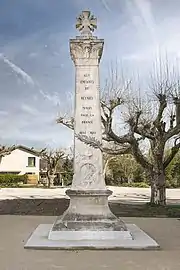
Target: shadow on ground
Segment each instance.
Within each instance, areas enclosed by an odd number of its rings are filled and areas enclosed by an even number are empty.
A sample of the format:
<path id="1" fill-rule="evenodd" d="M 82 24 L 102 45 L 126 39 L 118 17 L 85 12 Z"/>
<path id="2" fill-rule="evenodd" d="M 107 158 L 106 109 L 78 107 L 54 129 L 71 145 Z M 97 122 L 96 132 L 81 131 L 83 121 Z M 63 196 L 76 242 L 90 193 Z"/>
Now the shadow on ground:
<path id="1" fill-rule="evenodd" d="M 25 215 L 46 216 L 58 216 L 62 214 L 67 208 L 69 204 L 69 200 L 64 198 L 58 199 L 24 199 L 4 200 L 0 201 L 0 215 Z M 172 205 L 171 204 L 164 207 L 156 206 L 157 207 L 146 204 L 139 203 L 134 204 L 130 203 L 110 202 L 109 204 L 112 211 L 114 213 L 118 216 L 127 217 L 169 217 L 180 218 L 180 204 Z"/>

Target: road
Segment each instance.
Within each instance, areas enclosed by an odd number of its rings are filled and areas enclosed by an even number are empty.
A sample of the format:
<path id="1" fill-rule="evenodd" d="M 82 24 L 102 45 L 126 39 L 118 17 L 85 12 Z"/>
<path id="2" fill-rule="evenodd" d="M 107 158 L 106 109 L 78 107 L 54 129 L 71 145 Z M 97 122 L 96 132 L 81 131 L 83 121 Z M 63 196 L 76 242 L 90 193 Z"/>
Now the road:
<path id="1" fill-rule="evenodd" d="M 0 200 L 13 199 L 20 199 L 22 198 L 27 199 L 31 198 L 32 199 L 43 199 L 64 198 L 68 198 L 65 193 L 66 189 L 67 188 L 42 189 L 44 188 L 4 188 L 0 190 Z M 108 186 L 109 189 L 113 191 L 113 193 L 109 198 L 110 201 L 114 201 L 137 203 L 144 203 L 149 201 L 150 195 L 150 188 L 140 188 L 122 187 L 118 187 Z M 180 189 L 167 189 L 167 201 L 170 203 L 175 204 L 180 203 Z"/>

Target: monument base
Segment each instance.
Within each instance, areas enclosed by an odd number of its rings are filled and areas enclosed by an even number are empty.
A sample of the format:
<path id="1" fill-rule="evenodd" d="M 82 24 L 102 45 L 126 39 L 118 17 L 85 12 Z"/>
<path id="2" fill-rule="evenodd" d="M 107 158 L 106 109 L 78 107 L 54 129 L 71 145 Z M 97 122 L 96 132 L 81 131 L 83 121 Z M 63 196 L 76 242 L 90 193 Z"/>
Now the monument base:
<path id="1" fill-rule="evenodd" d="M 150 249 L 159 249 L 159 244 L 149 236 L 143 231 L 134 224 L 127 224 L 128 231 L 63 231 L 55 232 L 58 234 L 53 236 L 59 240 L 51 240 L 48 238 L 49 232 L 52 228 L 53 224 L 40 224 L 35 230 L 28 240 L 24 247 L 24 248 L 29 249 L 40 249 L 57 250 L 55 249 L 67 250 L 76 249 L 74 250 L 87 249 L 105 250 L 122 249 L 133 249 L 137 250 Z M 129 239 L 129 231 L 132 237 Z"/>
<path id="2" fill-rule="evenodd" d="M 25 248 L 38 249 L 145 249 L 158 248 L 159 246 L 156 242 L 134 224 L 126 224 L 120 219 L 115 216 L 111 211 L 108 204 L 108 196 L 113 193 L 109 190 L 74 190 L 70 189 L 65 192 L 70 198 L 70 203 L 68 208 L 63 215 L 58 217 L 54 224 L 42 224 L 37 227 L 25 245 Z"/>
<path id="3" fill-rule="evenodd" d="M 54 240 L 54 235 L 58 235 L 58 232 L 67 231 L 123 231 L 130 235 L 125 224 L 121 219 L 116 217 L 111 211 L 108 204 L 108 198 L 112 193 L 112 191 L 106 189 L 104 190 L 76 190 L 70 189 L 65 192 L 70 198 L 70 203 L 68 208 L 63 215 L 58 217 L 53 226 L 49 234 L 49 239 Z"/>

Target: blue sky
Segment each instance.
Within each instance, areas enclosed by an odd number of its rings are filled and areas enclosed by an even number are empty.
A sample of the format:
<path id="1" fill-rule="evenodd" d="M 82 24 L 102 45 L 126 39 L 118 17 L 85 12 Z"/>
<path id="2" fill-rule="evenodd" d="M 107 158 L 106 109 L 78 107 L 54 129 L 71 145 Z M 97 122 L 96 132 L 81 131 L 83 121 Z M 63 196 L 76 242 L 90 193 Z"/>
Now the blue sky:
<path id="1" fill-rule="evenodd" d="M 57 114 L 70 111 L 74 90 L 74 70 L 69 51 L 69 39 L 74 37 L 78 34 L 75 28 L 76 17 L 84 10 L 91 10 L 98 20 L 98 29 L 95 35 L 106 40 L 101 65 L 101 83 L 105 80 L 110 63 L 118 62 L 128 74 L 138 74 L 145 79 L 159 50 L 168 54 L 168 58 L 179 63 L 180 53 L 180 0 L 174 0 L 57 0 L 0 0 L 0 127 L 0 144 L 24 144 L 28 146 L 41 147 L 47 146 L 54 147 L 69 147 L 72 143 L 72 132 L 56 123 Z"/>

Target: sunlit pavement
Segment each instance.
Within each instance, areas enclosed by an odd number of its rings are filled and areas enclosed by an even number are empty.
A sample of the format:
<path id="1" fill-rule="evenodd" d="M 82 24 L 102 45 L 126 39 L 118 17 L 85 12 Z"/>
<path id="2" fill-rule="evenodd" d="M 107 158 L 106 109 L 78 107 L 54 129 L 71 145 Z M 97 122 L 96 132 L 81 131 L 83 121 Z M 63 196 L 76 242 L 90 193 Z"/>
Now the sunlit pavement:
<path id="1" fill-rule="evenodd" d="M 64 198 L 68 198 L 65 193 L 66 189 L 67 188 L 55 188 L 51 189 L 35 188 L 2 188 L 4 189 L 0 189 L 0 200 L 15 199 L 22 199 L 20 198 L 29 199 L 43 199 Z M 127 202 L 138 203 L 148 202 L 150 197 L 150 188 L 139 188 L 123 187 L 119 187 L 109 186 L 108 188 L 113 191 L 113 193 L 109 198 L 109 200 L 114 201 Z M 167 199 L 169 203 L 175 204 L 180 203 L 180 189 L 167 189 Z"/>
<path id="2" fill-rule="evenodd" d="M 27 240 L 36 227 L 40 224 L 51 224 L 55 221 L 55 217 L 51 216 L 29 216 L 7 215 L 0 215 L 0 270 L 55 270 L 59 269 L 78 270 L 97 270 L 106 269 L 117 270 L 121 269 L 126 270 L 180 270 L 180 222 L 178 219 L 164 218 L 122 218 L 127 223 L 134 223 L 147 233 L 159 243 L 161 250 L 137 251 L 125 251 L 121 250 L 109 251 L 82 251 L 38 250 L 25 250 L 24 245 Z M 1 189 L 0 194 L 1 200 L 9 199 L 28 198 L 49 198 L 49 199 L 65 197 L 65 189 L 61 188 L 53 189 L 36 189 L 28 188 L 24 189 Z M 144 198 L 144 202 L 150 196 L 150 189 L 138 188 L 130 188 L 108 187 L 115 192 L 110 199 L 115 201 L 119 200 L 122 202 L 138 202 Z M 180 197 L 180 190 L 175 189 L 173 190 L 167 190 L 168 200 L 177 202 Z"/>
<path id="3" fill-rule="evenodd" d="M 0 216 L 0 270 L 55 270 L 59 269 L 72 270 L 99 270 L 103 269 L 114 270 L 180 270 L 180 222 L 176 219 L 154 218 L 123 218 L 128 223 L 134 223 L 156 240 L 161 245 L 161 250 L 155 251 L 125 251 L 121 250 L 109 251 L 80 251 L 40 250 L 24 250 L 24 244 L 32 232 L 40 224 L 54 223 L 55 217 L 33 216 Z"/>

